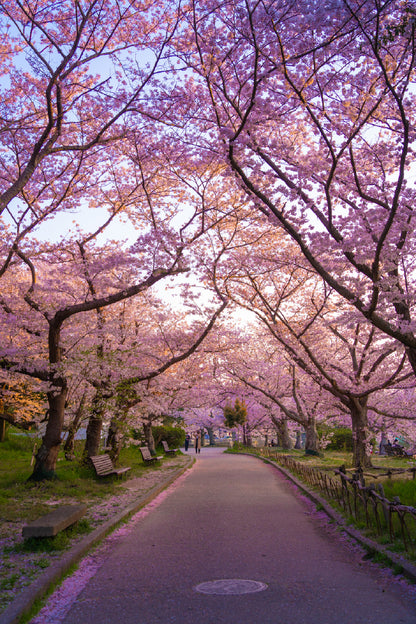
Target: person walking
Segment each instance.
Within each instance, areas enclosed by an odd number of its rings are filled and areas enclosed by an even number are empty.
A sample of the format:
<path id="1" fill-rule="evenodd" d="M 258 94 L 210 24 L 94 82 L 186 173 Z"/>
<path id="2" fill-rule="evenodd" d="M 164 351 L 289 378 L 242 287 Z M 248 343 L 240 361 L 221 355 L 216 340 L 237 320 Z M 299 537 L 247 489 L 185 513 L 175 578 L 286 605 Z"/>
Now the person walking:
<path id="1" fill-rule="evenodd" d="M 200 453 L 201 449 L 201 435 L 199 432 L 196 434 L 195 443 L 195 451 L 196 453 Z"/>
<path id="2" fill-rule="evenodd" d="M 190 435 L 188 434 L 186 434 L 185 439 L 185 451 L 188 451 L 189 447 L 190 439 Z"/>

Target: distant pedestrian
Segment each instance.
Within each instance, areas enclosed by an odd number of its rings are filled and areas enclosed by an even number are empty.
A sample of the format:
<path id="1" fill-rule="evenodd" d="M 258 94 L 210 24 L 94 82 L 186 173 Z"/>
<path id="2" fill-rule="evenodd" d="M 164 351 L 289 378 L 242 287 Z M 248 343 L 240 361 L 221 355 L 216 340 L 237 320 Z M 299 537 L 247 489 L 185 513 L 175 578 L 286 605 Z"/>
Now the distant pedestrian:
<path id="1" fill-rule="evenodd" d="M 197 435 L 196 433 L 195 444 L 195 451 L 196 453 L 200 453 L 201 449 L 201 436 L 199 432 Z"/>
<path id="2" fill-rule="evenodd" d="M 386 447 L 389 445 L 390 445 L 390 443 L 385 433 L 382 433 L 382 434 L 379 447 L 379 454 L 382 455 L 386 455 L 387 453 Z"/>
<path id="3" fill-rule="evenodd" d="M 189 447 L 190 440 L 191 438 L 189 434 L 186 434 L 185 441 L 185 451 L 188 451 Z"/>

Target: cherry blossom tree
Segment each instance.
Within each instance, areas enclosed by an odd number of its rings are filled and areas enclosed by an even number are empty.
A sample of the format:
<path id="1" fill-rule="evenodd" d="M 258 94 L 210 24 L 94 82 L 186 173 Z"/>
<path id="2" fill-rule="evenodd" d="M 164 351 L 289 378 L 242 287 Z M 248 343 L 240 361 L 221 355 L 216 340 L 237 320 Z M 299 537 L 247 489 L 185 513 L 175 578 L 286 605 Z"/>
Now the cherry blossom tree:
<path id="1" fill-rule="evenodd" d="M 345 415 L 340 410 L 339 402 L 321 387 L 307 374 L 300 368 L 295 366 L 292 359 L 268 331 L 251 315 L 245 320 L 246 330 L 239 343 L 235 343 L 234 348 L 228 350 L 218 363 L 222 373 L 217 375 L 222 378 L 225 388 L 232 383 L 240 385 L 240 393 L 248 403 L 258 405 L 267 416 L 264 426 L 275 429 L 281 446 L 288 448 L 294 446 L 289 432 L 299 431 L 299 427 L 306 432 L 306 449 L 316 451 L 318 447 L 317 424 L 333 419 L 345 419 Z"/>
<path id="2" fill-rule="evenodd" d="M 28 237 L 4 266 L 3 280 L 12 290 L 0 299 L 5 327 L 20 314 L 19 338 L 22 342 L 20 360 L 13 355 L 17 337 L 12 338 L 13 345 L 4 352 L 3 366 L 40 379 L 53 386 L 49 393 L 49 419 L 43 447 L 39 450 L 40 465 L 35 466 L 35 475 L 53 472 L 60 441 L 68 383 L 64 370 L 66 357 L 62 349 L 63 331 L 67 337 L 71 332 L 73 344 L 85 344 L 84 332 L 93 340 L 86 352 L 98 364 L 94 381 L 89 374 L 96 391 L 92 404 L 92 413 L 87 431 L 88 456 L 96 452 L 106 400 L 118 394 L 117 386 L 130 387 L 161 374 L 168 368 L 191 354 L 211 330 L 217 317 L 227 305 L 224 298 L 207 285 L 212 276 L 211 264 L 216 262 L 215 255 L 223 254 L 227 243 L 217 237 L 218 245 L 213 245 L 208 235 L 209 229 L 219 230 L 223 221 L 232 218 L 239 200 L 224 192 L 219 193 L 217 166 L 206 165 L 198 170 L 190 163 L 191 176 L 183 180 L 184 170 L 163 153 L 163 149 L 150 151 L 134 132 L 114 151 L 111 171 L 103 188 L 94 186 L 94 202 L 100 201 L 108 215 L 101 223 L 93 224 L 92 231 L 86 233 L 79 227 L 75 237 L 65 236 L 57 243 L 40 244 Z M 194 284 L 184 284 L 182 288 L 183 303 L 194 320 L 189 344 L 178 341 L 168 347 L 168 356 L 157 360 L 157 349 L 153 357 L 153 368 L 136 372 L 118 376 L 106 366 L 105 356 L 124 351 L 111 328 L 111 317 L 118 313 L 123 302 L 138 296 L 168 277 L 181 275 L 191 271 Z M 137 230 L 136 241 L 130 248 L 115 241 L 102 246 L 96 241 L 104 236 L 115 216 L 122 213 L 132 229 Z M 30 346 L 38 358 L 48 358 L 46 369 L 38 363 L 32 368 L 26 366 L 28 354 L 23 355 L 29 338 L 38 335 L 37 346 Z M 192 288 L 199 280 L 204 283 L 205 301 L 210 298 L 209 304 L 196 304 Z M 93 331 L 89 315 L 95 313 L 96 323 Z M 14 284 L 17 274 L 21 282 L 17 290 Z M 43 343 L 47 326 L 47 350 Z M 114 306 L 116 312 L 106 314 Z"/>
<path id="3" fill-rule="evenodd" d="M 153 77 L 166 66 L 166 46 L 175 31 L 177 23 L 177 7 L 172 3 L 162 9 L 152 0 L 136 1 L 123 0 L 105 1 L 2 0 L 0 4 L 0 24 L 2 43 L 1 120 L 0 134 L 2 147 L 0 162 L 2 186 L 0 193 L 0 210 L 10 227 L 11 244 L 4 260 L 10 261 L 9 255 L 25 234 L 57 211 L 76 207 L 82 196 L 97 183 L 105 185 L 111 171 L 112 149 L 127 137 L 134 117 L 135 134 L 139 133 L 141 103 Z"/>
<path id="4" fill-rule="evenodd" d="M 338 0 L 318 3 L 307 0 L 295 3 L 277 2 L 192 2 L 187 15 L 189 25 L 177 42 L 178 59 L 187 69 L 184 89 L 177 88 L 182 111 L 187 120 L 187 142 L 194 126 L 194 153 L 215 152 L 227 168 L 231 185 L 235 179 L 252 201 L 252 209 L 261 212 L 270 222 L 291 238 L 312 268 L 363 317 L 388 336 L 401 343 L 416 373 L 416 344 L 413 316 L 415 302 L 414 283 L 414 126 L 415 35 L 416 17 L 413 3 L 390 0 L 386 2 Z"/>
<path id="5" fill-rule="evenodd" d="M 229 297 L 256 315 L 262 325 L 297 367 L 309 375 L 317 387 L 332 395 L 338 402 L 338 409 L 344 410 L 350 416 L 354 435 L 354 464 L 369 465 L 371 461 L 369 454 L 370 436 L 368 418 L 368 403 L 370 397 L 390 387 L 402 388 L 413 384 L 413 376 L 406 362 L 404 350 L 395 341 L 389 340 L 373 326 L 365 323 L 351 322 L 348 306 L 344 305 L 307 266 L 303 267 L 295 257 L 290 264 L 288 249 L 284 255 L 286 264 L 281 261 L 276 262 L 273 255 L 267 263 L 268 247 L 256 257 L 262 256 L 262 266 L 256 272 L 251 267 L 254 254 L 240 260 L 240 272 L 236 274 L 234 262 L 233 272 L 227 280 L 227 293 Z M 244 376 L 245 383 L 272 398 L 273 394 L 268 386 Z M 300 419 L 303 410 L 294 378 L 291 393 Z M 257 378 L 267 378 L 267 373 L 263 373 L 259 358 Z M 280 408 L 290 417 L 290 411 L 281 403 Z"/>
<path id="6" fill-rule="evenodd" d="M 146 442 L 150 449 L 155 450 L 151 430 L 152 424 L 159 419 L 161 415 L 166 415 L 183 407 L 187 402 L 186 388 L 188 388 L 189 378 L 184 377 L 181 364 L 190 360 L 188 367 L 192 367 L 194 358 L 203 347 L 206 338 L 210 333 L 227 305 L 227 301 L 219 302 L 214 310 L 207 308 L 203 316 L 198 305 L 198 319 L 191 321 L 189 317 L 189 308 L 186 313 L 166 307 L 156 300 L 147 295 L 144 309 L 136 310 L 136 319 L 140 317 L 141 329 L 133 318 L 127 323 L 124 318 L 125 334 L 123 341 L 116 342 L 109 361 L 113 394 L 117 409 L 112 425 L 112 432 L 116 433 L 116 423 L 131 422 L 134 417 L 129 412 L 138 415 L 144 430 Z M 126 340 L 130 328 L 134 328 L 132 339 Z"/>
<path id="7" fill-rule="evenodd" d="M 0 371 L 0 441 L 4 441 L 6 432 L 6 423 L 13 425 L 21 429 L 28 431 L 37 426 L 45 411 L 45 401 L 46 397 L 40 384 L 28 379 L 21 379 L 18 375 L 10 373 L 5 374 L 4 371 Z"/>
<path id="8" fill-rule="evenodd" d="M 177 258 L 171 264 L 147 275 L 139 275 L 136 256 L 125 254 L 121 262 L 137 266 L 135 271 L 129 269 L 124 276 L 111 276 L 113 258 L 105 258 L 109 263 L 101 275 L 109 281 L 104 290 L 91 300 L 74 273 L 76 265 L 61 248 L 55 258 L 49 254 L 43 261 L 41 271 L 37 270 L 32 261 L 24 257 L 24 266 L 16 266 L 10 278 L 21 280 L 17 288 L 21 297 L 16 297 L 16 288 L 10 297 L 4 297 L 2 312 L 3 330 L 2 367 L 40 380 L 49 384 L 47 391 L 49 407 L 48 422 L 42 445 L 39 449 L 34 471 L 35 475 L 53 472 L 61 442 L 65 403 L 68 391 L 68 382 L 63 363 L 65 350 L 78 340 L 77 331 L 82 332 L 81 327 L 71 327 L 75 333 L 69 332 L 69 345 L 65 327 L 73 317 L 79 317 L 98 308 L 104 308 L 134 296 L 171 274 L 183 270 L 177 267 Z M 20 315 L 20 331 L 16 335 L 16 324 L 10 325 L 10 319 L 15 320 Z M 66 276 L 62 269 L 63 259 L 66 259 Z M 55 300 L 51 302 L 49 297 L 56 291 Z M 122 272 L 122 265 L 119 259 L 118 266 Z M 130 279 L 135 272 L 135 280 Z"/>
<path id="9" fill-rule="evenodd" d="M 276 429 L 283 448 L 291 448 L 293 445 L 289 436 L 287 422 L 296 423 L 306 432 L 305 450 L 317 451 L 319 444 L 317 426 L 320 420 L 327 420 L 327 414 L 335 415 L 339 410 L 324 402 L 320 389 L 301 373 L 296 375 L 294 365 L 286 361 L 272 348 L 268 351 L 262 339 L 262 348 L 254 352 L 254 340 L 250 352 L 250 357 L 243 362 L 233 361 L 228 364 L 229 373 L 240 380 L 257 397 L 257 401 L 269 412 L 271 421 Z M 299 383 L 299 377 L 302 377 L 302 384 Z"/>
<path id="10" fill-rule="evenodd" d="M 0 298 L 1 369 L 42 382 L 49 401 L 48 425 L 35 468 L 36 476 L 53 472 L 60 443 L 71 369 L 83 369 L 89 359 L 88 382 L 92 388 L 87 454 L 94 453 L 109 399 L 122 422 L 139 409 L 151 416 L 151 391 L 144 403 L 145 385 L 171 370 L 178 372 L 190 356 L 201 366 L 192 378 L 202 390 L 191 409 L 208 410 L 251 391 L 253 422 L 273 403 L 278 413 L 312 428 L 314 416 L 296 382 L 307 374 L 317 395 L 327 392 L 352 418 L 357 443 L 355 460 L 367 463 L 368 412 L 390 419 L 395 399 L 413 391 L 405 356 L 416 373 L 414 269 L 414 82 L 416 14 L 412 3 L 395 0 L 327 0 L 323 2 L 270 0 L 261 3 L 203 0 L 182 5 L 151 0 L 0 0 L 0 26 L 2 37 L 0 215 L 5 234 L 0 244 L 0 275 L 3 287 Z M 225 380 L 218 343 L 210 354 L 204 341 L 227 304 L 227 297 L 256 314 L 272 339 L 292 358 L 292 373 L 278 393 L 265 386 L 242 373 Z M 189 322 L 176 328 L 145 306 L 145 296 L 169 278 L 188 276 L 180 295 Z M 60 228 L 59 214 L 73 210 L 89 214 L 89 225 L 77 224 L 74 232 L 40 245 L 35 230 L 48 219 L 52 229 Z M 109 226 L 121 218 L 137 242 L 105 241 Z M 125 325 L 140 309 L 150 324 L 147 338 Z M 210 300 L 194 298 L 198 287 Z"/>

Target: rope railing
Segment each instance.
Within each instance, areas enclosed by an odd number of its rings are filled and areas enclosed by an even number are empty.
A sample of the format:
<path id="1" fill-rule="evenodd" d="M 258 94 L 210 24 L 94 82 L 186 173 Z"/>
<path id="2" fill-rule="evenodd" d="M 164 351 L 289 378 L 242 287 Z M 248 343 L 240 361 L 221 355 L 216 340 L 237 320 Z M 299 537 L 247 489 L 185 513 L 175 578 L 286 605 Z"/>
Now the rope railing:
<path id="1" fill-rule="evenodd" d="M 416 508 L 401 504 L 399 497 L 395 497 L 391 502 L 385 497 L 382 484 L 372 483 L 366 486 L 364 476 L 374 476 L 357 469 L 349 476 L 344 466 L 333 470 L 336 476 L 332 477 L 326 472 L 315 467 L 306 465 L 290 456 L 277 453 L 265 448 L 260 454 L 275 461 L 297 476 L 308 485 L 319 490 L 330 500 L 335 501 L 347 516 L 351 516 L 359 524 L 365 523 L 365 526 L 381 538 L 387 539 L 389 543 L 397 545 L 401 543 L 406 552 L 416 553 Z M 395 471 L 397 473 L 412 472 L 414 477 L 414 468 Z M 391 471 L 387 472 L 376 476 L 390 476 Z"/>

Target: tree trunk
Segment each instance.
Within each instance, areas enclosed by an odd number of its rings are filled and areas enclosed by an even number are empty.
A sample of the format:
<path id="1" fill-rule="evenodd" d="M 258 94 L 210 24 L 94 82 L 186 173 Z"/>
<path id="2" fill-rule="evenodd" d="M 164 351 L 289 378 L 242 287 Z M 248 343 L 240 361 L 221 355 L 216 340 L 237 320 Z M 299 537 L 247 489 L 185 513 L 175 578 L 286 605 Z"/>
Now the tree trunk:
<path id="1" fill-rule="evenodd" d="M 109 430 L 107 438 L 106 446 L 110 447 L 109 454 L 114 464 L 118 461 L 120 453 L 123 443 L 123 433 L 120 424 L 121 420 L 118 416 L 111 419 Z"/>
<path id="2" fill-rule="evenodd" d="M 214 432 L 212 427 L 206 427 L 208 434 L 209 438 L 209 442 L 210 446 L 215 446 L 214 436 Z"/>
<path id="3" fill-rule="evenodd" d="M 350 399 L 349 406 L 352 421 L 353 441 L 353 465 L 356 467 L 362 467 L 364 468 L 372 466 L 371 457 L 369 453 L 369 444 L 370 438 L 368 426 L 367 401 L 367 397 L 360 399 Z"/>
<path id="4" fill-rule="evenodd" d="M 61 388 L 56 387 L 51 391 L 47 393 L 49 406 L 49 416 L 46 428 L 45 434 L 42 439 L 42 443 L 36 455 L 34 470 L 29 479 L 37 481 L 45 479 L 51 479 L 56 477 L 56 464 L 59 450 L 62 442 L 61 437 L 64 422 L 65 404 L 68 391 L 66 381 L 62 379 L 60 380 Z"/>
<path id="5" fill-rule="evenodd" d="M 118 427 L 117 423 L 114 418 L 110 422 L 110 423 L 107 435 L 106 443 L 106 447 L 107 447 L 111 449 L 110 454 L 111 457 L 112 451 L 112 450 L 116 448 L 117 440 L 117 435 Z"/>
<path id="6" fill-rule="evenodd" d="M 246 446 L 250 446 L 249 434 L 248 429 L 246 424 L 244 424 L 242 425 L 243 437 L 243 445 Z"/>
<path id="7" fill-rule="evenodd" d="M 289 450 L 293 448 L 293 443 L 290 437 L 286 419 L 284 418 L 280 420 L 272 418 L 275 425 L 278 441 L 278 446 L 285 450 Z"/>
<path id="8" fill-rule="evenodd" d="M 205 445 L 205 432 L 204 428 L 202 428 L 199 430 L 201 441 L 201 447 L 204 447 Z"/>
<path id="9" fill-rule="evenodd" d="M 79 427 L 74 420 L 71 424 L 68 430 L 64 445 L 64 450 L 66 460 L 71 460 L 74 458 L 75 446 L 75 436 L 77 432 Z"/>
<path id="10" fill-rule="evenodd" d="M 83 457 L 83 461 L 87 461 L 89 457 L 94 456 L 99 454 L 103 421 L 101 415 L 96 414 L 92 413 L 88 421 L 85 444 L 84 448 Z"/>
<path id="11" fill-rule="evenodd" d="M 153 436 L 152 429 L 152 423 L 149 421 L 144 421 L 143 424 L 143 428 L 146 445 L 147 445 L 152 455 L 156 455 L 155 441 Z"/>
<path id="12" fill-rule="evenodd" d="M 305 450 L 309 450 L 312 451 L 317 452 L 319 448 L 319 440 L 317 431 L 316 426 L 316 421 L 314 417 L 309 417 L 308 422 L 305 428 L 306 434 L 305 446 Z"/>
<path id="13" fill-rule="evenodd" d="M 42 443 L 36 455 L 34 469 L 32 474 L 28 479 L 37 481 L 55 478 L 56 474 L 55 470 L 59 451 L 62 441 L 61 436 L 64 423 L 65 407 L 68 391 L 67 381 L 64 375 L 58 373 L 62 360 L 62 350 L 60 346 L 60 333 L 63 321 L 62 316 L 56 315 L 49 323 L 48 345 L 49 351 L 49 363 L 52 369 L 56 370 L 55 376 L 51 377 L 51 390 L 47 393 L 49 408 L 49 414 L 45 434 L 42 439 Z"/>
<path id="14" fill-rule="evenodd" d="M 6 438 L 7 424 L 6 420 L 0 417 L 0 442 L 4 442 Z"/>
<path id="15" fill-rule="evenodd" d="M 88 462 L 88 458 L 99 454 L 102 430 L 104 410 L 105 406 L 101 389 L 98 389 L 95 394 L 92 401 L 91 415 L 88 421 L 83 457 L 83 462 Z"/>
<path id="16" fill-rule="evenodd" d="M 86 393 L 84 393 L 82 397 L 74 418 L 70 425 L 68 429 L 68 433 L 65 441 L 64 448 L 65 456 L 68 461 L 74 458 L 74 450 L 75 436 L 81 424 L 84 413 L 84 409 L 86 397 Z"/>
<path id="17" fill-rule="evenodd" d="M 248 425 L 246 424 L 244 425 L 245 433 L 245 445 L 249 447 L 253 446 L 252 445 L 252 438 L 251 431 Z"/>

